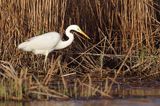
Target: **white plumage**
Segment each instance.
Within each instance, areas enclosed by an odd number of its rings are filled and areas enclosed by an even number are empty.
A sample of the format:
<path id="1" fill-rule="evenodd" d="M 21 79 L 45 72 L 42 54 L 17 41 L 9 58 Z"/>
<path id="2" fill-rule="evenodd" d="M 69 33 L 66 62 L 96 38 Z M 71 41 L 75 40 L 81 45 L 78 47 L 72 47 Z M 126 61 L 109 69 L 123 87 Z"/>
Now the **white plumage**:
<path id="1" fill-rule="evenodd" d="M 66 35 L 69 39 L 66 41 L 62 41 L 61 39 L 61 35 L 59 33 L 55 32 L 50 32 L 37 36 L 33 37 L 22 43 L 18 45 L 18 48 L 21 49 L 25 51 L 31 51 L 35 54 L 40 54 L 45 55 L 45 60 L 46 62 L 47 58 L 48 55 L 51 51 L 65 48 L 71 44 L 73 42 L 74 38 L 73 34 L 70 31 L 72 30 L 80 33 L 85 36 L 85 37 L 89 39 L 89 37 L 80 29 L 78 25 L 71 25 L 66 29 L 65 33 Z"/>
<path id="2" fill-rule="evenodd" d="M 35 53 L 36 54 L 44 54 L 44 56 L 47 50 L 50 51 L 52 51 L 57 44 L 61 38 L 62 37 L 58 34 L 60 33 L 54 32 L 49 32 L 35 37 L 33 37 L 22 43 L 18 46 L 18 48 L 23 50 L 26 51 L 31 51 Z"/>

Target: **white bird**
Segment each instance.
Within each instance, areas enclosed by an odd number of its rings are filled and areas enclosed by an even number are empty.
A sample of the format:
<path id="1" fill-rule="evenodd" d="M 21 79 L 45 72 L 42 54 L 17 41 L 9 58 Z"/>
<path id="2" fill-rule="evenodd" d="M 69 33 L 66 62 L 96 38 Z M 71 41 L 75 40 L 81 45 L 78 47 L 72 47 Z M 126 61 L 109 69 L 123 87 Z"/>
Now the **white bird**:
<path id="1" fill-rule="evenodd" d="M 61 35 L 57 32 L 50 32 L 37 36 L 33 37 L 22 43 L 18 45 L 18 49 L 21 49 L 25 51 L 30 51 L 34 53 L 35 54 L 40 54 L 45 55 L 45 62 L 46 62 L 48 55 L 51 51 L 56 50 L 62 49 L 68 47 L 72 43 L 74 39 L 74 35 L 70 32 L 73 31 L 74 31 L 78 32 L 83 35 L 87 38 L 90 39 L 80 28 L 78 25 L 71 25 L 66 29 L 65 33 L 66 35 L 69 39 L 67 41 L 63 41 L 61 38 Z"/>

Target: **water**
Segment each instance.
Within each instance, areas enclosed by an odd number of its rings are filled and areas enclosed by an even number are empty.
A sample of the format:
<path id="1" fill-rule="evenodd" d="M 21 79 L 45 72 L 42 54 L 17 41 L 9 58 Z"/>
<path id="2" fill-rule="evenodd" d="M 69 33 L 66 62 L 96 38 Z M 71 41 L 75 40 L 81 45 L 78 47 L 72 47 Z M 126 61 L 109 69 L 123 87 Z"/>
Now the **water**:
<path id="1" fill-rule="evenodd" d="M 130 98 L 128 99 L 121 99 L 105 100 L 78 100 L 62 101 L 40 101 L 24 102 L 8 102 L 10 101 L 2 102 L 1 100 L 0 105 L 1 106 L 160 106 L 160 98 Z"/>

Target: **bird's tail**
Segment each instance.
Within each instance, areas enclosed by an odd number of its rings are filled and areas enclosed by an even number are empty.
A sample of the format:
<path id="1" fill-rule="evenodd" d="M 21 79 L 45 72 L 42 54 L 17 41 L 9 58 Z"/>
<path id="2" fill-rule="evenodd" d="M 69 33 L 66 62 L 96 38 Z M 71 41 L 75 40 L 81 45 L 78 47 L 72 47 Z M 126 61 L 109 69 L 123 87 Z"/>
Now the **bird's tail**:
<path id="1" fill-rule="evenodd" d="M 25 51 L 31 51 L 31 47 L 30 49 L 28 45 L 29 45 L 29 42 L 24 42 L 18 45 L 18 49 L 21 49 Z"/>

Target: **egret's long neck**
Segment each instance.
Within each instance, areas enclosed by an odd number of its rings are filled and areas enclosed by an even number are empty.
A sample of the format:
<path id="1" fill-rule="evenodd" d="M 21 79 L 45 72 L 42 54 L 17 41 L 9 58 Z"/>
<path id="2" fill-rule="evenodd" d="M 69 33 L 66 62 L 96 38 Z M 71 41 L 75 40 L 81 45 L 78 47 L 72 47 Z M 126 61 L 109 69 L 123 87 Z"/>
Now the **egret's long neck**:
<path id="1" fill-rule="evenodd" d="M 55 49 L 62 49 L 68 47 L 70 44 L 71 46 L 72 41 L 73 43 L 74 37 L 75 36 L 71 33 L 71 29 L 72 28 L 68 27 L 65 32 L 65 33 L 68 38 L 68 39 L 69 40 L 65 41 L 60 40 L 58 44 L 56 45 Z"/>

